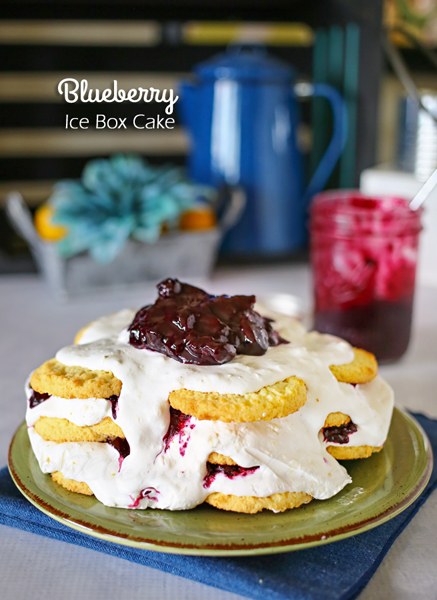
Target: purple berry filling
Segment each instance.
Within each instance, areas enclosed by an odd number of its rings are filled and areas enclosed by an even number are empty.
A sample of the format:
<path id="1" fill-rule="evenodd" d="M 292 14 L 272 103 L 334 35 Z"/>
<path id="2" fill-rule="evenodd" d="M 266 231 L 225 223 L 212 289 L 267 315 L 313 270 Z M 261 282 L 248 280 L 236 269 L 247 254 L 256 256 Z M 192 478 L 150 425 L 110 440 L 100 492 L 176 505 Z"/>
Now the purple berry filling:
<path id="1" fill-rule="evenodd" d="M 36 391 L 32 389 L 32 391 L 31 395 L 28 400 L 30 409 L 34 408 L 51 397 L 51 394 L 43 393 L 36 392 Z"/>
<path id="2" fill-rule="evenodd" d="M 323 428 L 323 432 L 324 440 L 328 442 L 340 444 L 345 444 L 349 442 L 349 435 L 355 433 L 359 428 L 351 421 L 349 423 L 341 425 L 337 427 L 327 427 Z"/>
<path id="3" fill-rule="evenodd" d="M 129 328 L 129 343 L 137 348 L 153 350 L 183 363 L 202 365 L 223 364 L 234 358 L 237 354 L 256 355 L 264 355 L 269 347 L 287 343 L 271 326 L 271 320 L 263 317 L 254 311 L 255 296 L 215 296 L 193 286 L 180 282 L 176 279 L 168 279 L 157 285 L 159 296 L 153 305 L 146 306 L 139 310 Z"/>
<path id="4" fill-rule="evenodd" d="M 179 451 L 182 457 L 184 456 L 190 436 L 187 434 L 184 440 L 184 430 L 189 424 L 192 417 L 183 413 L 176 409 L 170 407 L 170 421 L 168 429 L 163 439 L 164 445 L 164 454 L 169 448 L 170 444 L 175 437 L 179 434 L 179 445 L 180 443 Z M 196 427 L 194 423 L 190 424 L 190 429 Z"/>
<path id="5" fill-rule="evenodd" d="M 233 479 L 237 477 L 244 477 L 251 474 L 255 472 L 259 467 L 257 466 L 250 468 L 245 468 L 238 465 L 227 465 L 215 464 L 208 462 L 206 464 L 207 469 L 207 473 L 204 478 L 203 482 L 203 486 L 206 490 L 213 482 L 219 474 L 223 474 L 225 476 L 229 479 Z"/>
<path id="6" fill-rule="evenodd" d="M 106 399 L 111 403 L 112 416 L 114 420 L 117 418 L 118 408 L 118 404 L 119 396 L 117 395 L 113 395 Z"/>
<path id="7" fill-rule="evenodd" d="M 144 488 L 136 498 L 132 496 L 130 496 L 133 502 L 131 505 L 128 505 L 129 508 L 136 508 L 138 507 L 141 500 L 142 499 L 147 498 L 153 501 L 157 501 L 158 500 L 157 496 L 161 493 L 153 487 L 147 487 L 149 488 Z M 151 494 L 157 494 L 153 496 Z"/>
<path id="8" fill-rule="evenodd" d="M 130 448 L 129 444 L 125 438 L 118 437 L 111 440 L 107 440 L 107 443 L 116 449 L 119 453 L 119 472 L 120 472 L 123 461 L 130 453 Z"/>

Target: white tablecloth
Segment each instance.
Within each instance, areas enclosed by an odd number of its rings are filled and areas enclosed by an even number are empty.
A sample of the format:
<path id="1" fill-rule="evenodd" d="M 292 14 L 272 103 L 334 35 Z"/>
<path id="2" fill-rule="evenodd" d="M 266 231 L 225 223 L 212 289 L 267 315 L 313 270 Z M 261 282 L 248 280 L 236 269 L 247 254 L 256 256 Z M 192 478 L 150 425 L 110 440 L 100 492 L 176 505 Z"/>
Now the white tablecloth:
<path id="1" fill-rule="evenodd" d="M 76 546 L 0 525 L 0 597 L 4 600 L 38 599 L 51 600 L 104 600 L 119 598 L 132 600 L 148 598 L 159 600 L 195 600 L 207 597 L 211 600 L 239 600 L 239 596 Z M 17 276 L 0 276 L 0 466 L 5 465 L 9 442 L 17 426 L 22 422 L 25 411 L 23 384 L 29 372 L 54 354 L 61 347 L 70 343 L 76 331 L 96 317 L 126 307 L 137 307 L 146 303 L 156 295 L 150 286 L 132 291 L 59 305 L 53 301 L 43 281 L 36 276 Z M 361 595 L 359 600 L 427 600 L 437 597 L 437 494 L 434 493 L 403 533 L 397 539 L 369 584 Z M 437 289 L 420 288 L 417 293 L 413 339 L 408 353 L 401 362 L 380 369 L 383 375 L 395 389 L 397 404 L 437 418 Z M 308 271 L 306 267 L 279 266 L 258 268 L 229 268 L 217 270 L 212 282 L 205 284 L 208 290 L 217 293 L 263 294 L 277 292 L 297 294 L 308 303 L 311 297 Z"/>

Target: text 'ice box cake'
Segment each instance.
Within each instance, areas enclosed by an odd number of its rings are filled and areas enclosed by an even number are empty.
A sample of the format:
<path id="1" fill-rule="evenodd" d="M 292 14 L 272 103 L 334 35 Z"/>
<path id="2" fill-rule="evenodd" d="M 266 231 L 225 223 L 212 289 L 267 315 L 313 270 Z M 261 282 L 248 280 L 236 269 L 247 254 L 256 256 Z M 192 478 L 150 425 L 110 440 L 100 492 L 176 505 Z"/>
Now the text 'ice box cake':
<path id="1" fill-rule="evenodd" d="M 155 303 L 138 310 L 125 310 L 96 320 L 78 333 L 74 345 L 64 348 L 32 373 L 26 386 L 28 405 L 26 417 L 31 444 L 42 471 L 50 474 L 57 483 L 71 491 L 94 496 L 105 505 L 122 508 L 186 510 L 205 502 L 224 510 L 252 513 L 267 509 L 277 512 L 300 506 L 314 499 L 330 499 L 352 480 L 338 460 L 364 458 L 381 449 L 387 437 L 393 408 L 393 391 L 378 374 L 375 356 L 332 336 L 307 331 L 296 319 L 275 314 L 255 305 L 255 296 L 215 296 L 171 278 L 158 285 L 159 296 Z"/>

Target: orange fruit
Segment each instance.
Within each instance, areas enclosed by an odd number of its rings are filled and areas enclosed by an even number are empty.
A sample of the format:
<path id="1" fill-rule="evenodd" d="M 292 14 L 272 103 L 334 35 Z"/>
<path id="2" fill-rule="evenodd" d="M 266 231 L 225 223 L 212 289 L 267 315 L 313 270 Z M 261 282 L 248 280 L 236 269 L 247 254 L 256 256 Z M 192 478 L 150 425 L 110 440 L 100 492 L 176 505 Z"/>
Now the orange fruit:
<path id="1" fill-rule="evenodd" d="M 54 214 L 54 208 L 48 204 L 43 204 L 35 211 L 34 221 L 35 227 L 41 238 L 47 241 L 58 241 L 66 236 L 68 232 L 67 228 L 61 225 L 53 224 L 51 220 Z"/>
<path id="2" fill-rule="evenodd" d="M 209 229 L 215 227 L 217 223 L 217 219 L 213 210 L 208 207 L 204 207 L 200 208 L 197 208 L 186 211 L 182 216 L 180 222 L 180 230 L 198 230 Z"/>

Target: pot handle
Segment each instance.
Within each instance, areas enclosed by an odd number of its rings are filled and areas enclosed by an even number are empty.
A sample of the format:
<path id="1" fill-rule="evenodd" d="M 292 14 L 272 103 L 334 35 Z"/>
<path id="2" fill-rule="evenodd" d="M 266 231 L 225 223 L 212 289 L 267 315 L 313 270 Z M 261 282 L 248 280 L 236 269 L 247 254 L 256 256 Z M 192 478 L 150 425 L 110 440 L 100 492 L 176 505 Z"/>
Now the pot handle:
<path id="1" fill-rule="evenodd" d="M 322 83 L 308 84 L 310 83 L 299 83 L 294 86 L 294 92 L 298 97 L 303 98 L 317 96 L 326 98 L 330 103 L 333 115 L 333 133 L 330 142 L 311 179 L 304 193 L 303 198 L 304 204 L 307 205 L 311 198 L 323 189 L 337 162 L 342 152 L 346 142 L 348 125 L 347 124 L 347 111 L 346 106 L 339 92 L 334 88 L 329 85 Z"/>
<path id="2" fill-rule="evenodd" d="M 219 214 L 219 225 L 222 233 L 224 233 L 233 227 L 239 220 L 246 206 L 246 194 L 244 188 L 238 185 L 232 186 L 225 183 L 219 190 L 216 208 Z"/>

